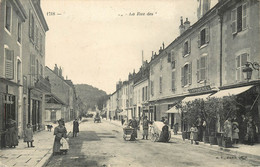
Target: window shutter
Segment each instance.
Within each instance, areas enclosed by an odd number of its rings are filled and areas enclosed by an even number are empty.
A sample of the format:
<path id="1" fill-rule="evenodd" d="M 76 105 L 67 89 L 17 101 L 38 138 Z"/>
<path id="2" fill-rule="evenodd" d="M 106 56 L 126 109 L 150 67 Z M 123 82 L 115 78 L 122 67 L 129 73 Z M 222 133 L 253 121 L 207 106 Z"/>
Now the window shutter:
<path id="1" fill-rule="evenodd" d="M 169 64 L 172 60 L 171 59 L 171 53 L 168 53 L 168 62 Z"/>
<path id="2" fill-rule="evenodd" d="M 6 58 L 5 59 L 5 75 L 6 79 L 10 79 L 10 80 L 14 79 L 14 51 L 10 50 L 6 48 L 5 51 Z"/>
<path id="3" fill-rule="evenodd" d="M 247 28 L 248 27 L 247 22 L 248 18 L 247 20 L 247 3 L 245 3 L 244 5 L 243 3 L 242 10 L 242 28 L 243 30 Z"/>
<path id="4" fill-rule="evenodd" d="M 209 79 L 208 78 L 208 68 L 209 70 L 208 65 L 208 56 L 205 56 L 205 80 Z"/>
<path id="5" fill-rule="evenodd" d="M 240 78 L 240 55 L 236 57 L 236 80 L 237 82 Z"/>
<path id="6" fill-rule="evenodd" d="M 201 30 L 198 35 L 198 47 L 202 46 L 201 45 Z"/>
<path id="7" fill-rule="evenodd" d="M 200 81 L 201 80 L 200 75 L 200 59 L 197 59 L 197 81 Z"/>
<path id="8" fill-rule="evenodd" d="M 192 84 L 192 62 L 190 62 L 190 64 L 188 66 L 188 83 L 191 84 Z"/>
<path id="9" fill-rule="evenodd" d="M 185 56 L 185 43 L 184 41 L 182 48 L 182 55 Z"/>
<path id="10" fill-rule="evenodd" d="M 183 88 L 184 86 L 184 67 L 181 67 L 181 84 Z"/>
<path id="11" fill-rule="evenodd" d="M 209 39 L 210 41 L 209 37 L 210 33 L 209 35 L 210 31 L 209 33 L 209 26 L 205 28 L 205 33 L 206 43 L 209 43 Z"/>
<path id="12" fill-rule="evenodd" d="M 191 53 L 191 39 L 189 39 L 188 42 L 188 53 Z"/>
<path id="13" fill-rule="evenodd" d="M 231 11 L 231 15 L 232 29 L 232 34 L 238 33 L 237 32 L 237 9 L 235 9 Z"/>
<path id="14" fill-rule="evenodd" d="M 172 89 L 174 92 L 175 88 L 175 71 L 173 71 L 172 74 Z"/>

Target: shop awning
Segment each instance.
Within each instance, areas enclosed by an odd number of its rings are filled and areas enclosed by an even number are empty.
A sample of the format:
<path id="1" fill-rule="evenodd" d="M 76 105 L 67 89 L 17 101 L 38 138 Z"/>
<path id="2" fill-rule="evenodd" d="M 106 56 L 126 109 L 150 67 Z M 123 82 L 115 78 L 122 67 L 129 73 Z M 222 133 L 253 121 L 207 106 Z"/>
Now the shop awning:
<path id="1" fill-rule="evenodd" d="M 226 96 L 237 95 L 242 93 L 248 90 L 254 86 L 252 84 L 251 86 L 247 86 L 235 88 L 223 90 L 221 90 L 210 97 L 213 97 L 220 98 Z"/>
<path id="2" fill-rule="evenodd" d="M 188 102 L 193 101 L 197 99 L 202 99 L 206 100 L 207 98 L 208 97 L 212 94 L 210 93 L 208 94 L 206 94 L 194 96 L 185 97 L 182 101 L 183 102 Z"/>
<path id="3" fill-rule="evenodd" d="M 176 108 L 174 105 L 172 108 L 171 108 L 167 111 L 165 112 L 168 113 L 179 113 L 181 112 L 177 109 Z"/>
<path id="4" fill-rule="evenodd" d="M 127 111 L 125 110 L 119 113 L 118 114 L 118 115 L 122 115 L 127 116 Z"/>

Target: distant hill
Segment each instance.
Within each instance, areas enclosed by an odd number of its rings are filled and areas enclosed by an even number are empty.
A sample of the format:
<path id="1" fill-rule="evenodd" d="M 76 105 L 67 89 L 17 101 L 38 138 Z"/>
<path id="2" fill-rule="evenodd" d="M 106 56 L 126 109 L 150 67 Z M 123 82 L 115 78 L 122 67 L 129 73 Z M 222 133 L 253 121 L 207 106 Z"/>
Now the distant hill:
<path id="1" fill-rule="evenodd" d="M 87 107 L 87 108 L 94 109 L 95 109 L 95 105 L 97 105 L 100 98 L 108 97 L 105 91 L 99 89 L 87 84 L 76 84 L 75 86 L 77 95 L 79 96 L 82 101 Z"/>

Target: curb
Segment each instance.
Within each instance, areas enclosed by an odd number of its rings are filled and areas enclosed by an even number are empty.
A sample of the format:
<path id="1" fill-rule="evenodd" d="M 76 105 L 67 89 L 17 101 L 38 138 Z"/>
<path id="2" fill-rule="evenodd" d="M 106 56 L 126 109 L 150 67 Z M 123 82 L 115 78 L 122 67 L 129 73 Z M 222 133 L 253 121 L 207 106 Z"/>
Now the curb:
<path id="1" fill-rule="evenodd" d="M 45 155 L 43 159 L 42 157 L 42 160 L 35 166 L 38 167 L 44 167 L 49 163 L 50 159 L 52 156 L 52 149 L 50 149 Z"/>

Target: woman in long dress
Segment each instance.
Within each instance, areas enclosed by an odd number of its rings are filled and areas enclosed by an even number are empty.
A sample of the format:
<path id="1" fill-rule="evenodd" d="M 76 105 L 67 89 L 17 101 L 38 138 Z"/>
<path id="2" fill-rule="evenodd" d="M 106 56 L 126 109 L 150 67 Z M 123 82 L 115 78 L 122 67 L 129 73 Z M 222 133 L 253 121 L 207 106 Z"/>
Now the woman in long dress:
<path id="1" fill-rule="evenodd" d="M 59 120 L 58 123 L 59 124 L 56 128 L 55 126 L 54 133 L 55 137 L 54 141 L 53 150 L 53 155 L 56 155 L 61 153 L 60 150 L 61 145 L 60 141 L 62 137 L 66 138 L 67 136 L 67 131 L 65 127 L 64 125 L 63 127 L 63 123 L 62 120 Z"/>
<path id="2" fill-rule="evenodd" d="M 18 133 L 16 123 L 16 121 L 11 119 L 8 119 L 7 129 L 8 129 L 6 137 L 6 144 L 9 148 L 14 147 L 16 147 L 18 144 Z"/>

